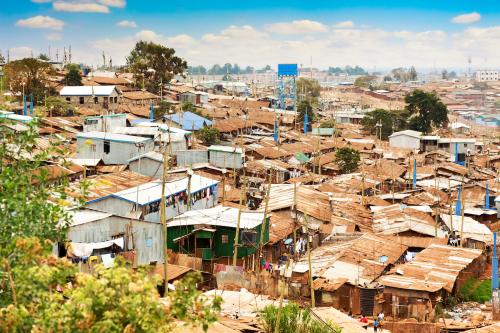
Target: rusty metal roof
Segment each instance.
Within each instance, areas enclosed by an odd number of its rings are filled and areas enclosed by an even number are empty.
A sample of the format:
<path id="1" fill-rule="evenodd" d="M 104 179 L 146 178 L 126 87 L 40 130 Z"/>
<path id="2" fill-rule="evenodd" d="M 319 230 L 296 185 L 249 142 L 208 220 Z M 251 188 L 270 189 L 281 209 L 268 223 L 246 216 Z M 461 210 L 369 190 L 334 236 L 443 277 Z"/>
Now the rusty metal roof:
<path id="1" fill-rule="evenodd" d="M 427 291 L 434 292 L 444 289 L 449 292 L 452 291 L 456 280 L 460 272 L 483 253 L 479 250 L 432 244 L 421 252 L 417 254 L 411 262 L 396 266 L 387 274 L 378 279 L 379 283 L 385 286 L 402 289 Z"/>

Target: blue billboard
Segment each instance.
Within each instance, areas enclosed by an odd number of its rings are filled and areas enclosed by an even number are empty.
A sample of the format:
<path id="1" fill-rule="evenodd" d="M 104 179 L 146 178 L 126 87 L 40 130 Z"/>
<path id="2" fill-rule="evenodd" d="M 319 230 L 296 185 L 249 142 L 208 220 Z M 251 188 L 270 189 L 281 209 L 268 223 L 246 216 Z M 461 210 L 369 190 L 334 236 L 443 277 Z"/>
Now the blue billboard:
<path id="1" fill-rule="evenodd" d="M 278 64 L 278 76 L 297 76 L 298 74 L 298 65 L 296 64 Z"/>

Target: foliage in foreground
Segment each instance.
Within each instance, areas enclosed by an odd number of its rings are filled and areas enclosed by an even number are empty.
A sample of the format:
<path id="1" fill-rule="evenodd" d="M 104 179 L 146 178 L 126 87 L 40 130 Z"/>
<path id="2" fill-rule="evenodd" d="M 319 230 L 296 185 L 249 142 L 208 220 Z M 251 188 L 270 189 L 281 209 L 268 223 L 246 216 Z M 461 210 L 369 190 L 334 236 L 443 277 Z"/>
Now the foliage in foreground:
<path id="1" fill-rule="evenodd" d="M 58 241 L 64 238 L 66 229 L 70 222 L 70 217 L 62 206 L 57 204 L 56 199 L 65 200 L 67 196 L 65 190 L 67 182 L 48 183 L 48 175 L 47 162 L 55 156 L 63 155 L 64 151 L 58 147 L 57 143 L 46 149 L 37 148 L 38 133 L 34 125 L 29 125 L 27 131 L 15 132 L 4 126 L 0 126 L 0 258 L 11 251 L 12 240 L 18 238 L 37 237 L 44 240 Z M 5 121 L 0 119 L 0 125 Z"/>
<path id="2" fill-rule="evenodd" d="M 17 240 L 14 252 L 7 258 L 0 259 L 2 267 L 7 267 L 0 281 L 2 290 L 10 289 L 10 293 L 0 294 L 0 332 L 156 332 L 170 332 L 182 322 L 207 329 L 209 324 L 216 320 L 221 303 L 219 298 L 210 301 L 195 288 L 201 277 L 199 274 L 194 274 L 175 284 L 177 290 L 170 292 L 164 303 L 160 300 L 157 289 L 158 278 L 148 276 L 144 270 L 134 271 L 126 267 L 124 261 L 117 259 L 113 268 L 106 269 L 101 265 L 97 266 L 93 274 L 76 273 L 75 266 L 66 260 L 47 255 L 37 238 Z"/>
<path id="3" fill-rule="evenodd" d="M 349 173 L 354 171 L 358 168 L 360 161 L 360 152 L 352 148 L 344 147 L 337 150 L 335 156 L 335 161 L 339 167 L 342 173 Z"/>
<path id="4" fill-rule="evenodd" d="M 326 324 L 314 318 L 309 310 L 300 308 L 296 303 L 288 303 L 287 305 L 283 306 L 280 318 L 279 333 L 341 333 L 342 329 L 330 322 Z M 274 333 L 277 319 L 278 309 L 275 305 L 267 305 L 260 313 L 260 321 L 265 333 Z"/>

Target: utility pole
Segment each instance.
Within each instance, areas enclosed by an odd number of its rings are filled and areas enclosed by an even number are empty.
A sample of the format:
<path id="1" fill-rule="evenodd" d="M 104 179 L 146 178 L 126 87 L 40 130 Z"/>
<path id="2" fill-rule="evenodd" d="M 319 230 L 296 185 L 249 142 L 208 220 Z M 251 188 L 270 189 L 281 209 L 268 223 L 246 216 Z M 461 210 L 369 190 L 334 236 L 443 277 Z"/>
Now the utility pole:
<path id="1" fill-rule="evenodd" d="M 311 308 L 315 308 L 315 298 L 313 284 L 312 270 L 311 251 L 310 239 L 311 237 L 310 232 L 308 227 L 308 223 L 307 214 L 304 214 L 304 218 L 306 223 L 307 233 L 307 243 L 306 241 L 307 247 L 308 262 L 309 270 L 309 281 L 311 296 Z"/>
<path id="2" fill-rule="evenodd" d="M 283 301 L 285 288 L 286 274 L 289 266 L 290 260 L 288 257 L 285 267 L 283 275 L 283 278 L 281 278 L 281 287 L 278 310 L 276 318 L 276 322 L 275 326 L 274 333 L 279 333 L 280 322 L 282 311 Z"/>
<path id="3" fill-rule="evenodd" d="M 464 238 L 463 234 L 464 222 L 464 214 L 465 208 L 464 203 L 465 199 L 464 186 L 464 175 L 462 175 L 461 194 L 461 222 L 460 241 L 461 247 L 464 247 Z"/>
<path id="4" fill-rule="evenodd" d="M 263 255 L 262 251 L 263 245 L 264 233 L 266 226 L 267 220 L 268 208 L 270 193 L 271 185 L 272 173 L 272 169 L 270 169 L 270 172 L 268 178 L 268 186 L 266 192 L 265 205 L 263 222 L 262 223 L 260 232 L 259 245 L 260 246 L 259 251 L 259 258 L 264 256 Z M 261 266 L 259 262 L 258 268 L 259 266 L 259 271 Z"/>
<path id="5" fill-rule="evenodd" d="M 168 296 L 168 281 L 167 277 L 168 261 L 167 231 L 166 204 L 165 190 L 167 174 L 169 158 L 166 147 L 164 147 L 163 158 L 163 163 L 162 186 L 162 195 L 161 199 L 160 208 L 161 222 L 163 226 L 163 237 L 164 259 L 164 296 Z"/>
<path id="6" fill-rule="evenodd" d="M 238 249 L 239 243 L 238 245 L 239 240 L 240 226 L 242 209 L 241 207 L 243 203 L 243 195 L 245 194 L 246 188 L 246 181 L 247 180 L 243 179 L 243 187 L 240 191 L 239 209 L 238 213 L 237 224 L 236 232 L 234 242 L 233 266 L 236 266 L 237 262 L 237 255 Z"/>

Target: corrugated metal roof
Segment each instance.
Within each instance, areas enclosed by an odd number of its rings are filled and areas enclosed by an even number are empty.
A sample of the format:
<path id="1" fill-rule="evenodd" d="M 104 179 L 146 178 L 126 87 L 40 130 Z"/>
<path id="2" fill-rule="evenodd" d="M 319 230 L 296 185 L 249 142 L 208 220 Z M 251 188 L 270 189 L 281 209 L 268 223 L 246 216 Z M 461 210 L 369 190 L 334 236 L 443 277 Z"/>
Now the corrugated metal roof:
<path id="1" fill-rule="evenodd" d="M 183 112 L 172 115 L 168 115 L 164 116 L 166 120 L 172 121 L 182 126 L 182 129 L 187 130 L 199 130 L 205 126 L 213 125 L 211 121 L 198 115 L 191 112 Z"/>
<path id="2" fill-rule="evenodd" d="M 161 199 L 161 194 L 162 190 L 160 181 L 155 181 L 112 194 L 111 196 L 134 203 L 137 203 L 142 206 Z M 165 188 L 165 196 L 167 197 L 188 189 L 188 177 L 186 177 L 181 179 L 166 183 Z M 194 174 L 191 178 L 191 192 L 193 193 L 219 183 L 219 182 Z"/>
<path id="3" fill-rule="evenodd" d="M 118 142 L 139 143 L 152 140 L 153 139 L 141 137 L 122 134 L 118 134 L 106 132 L 82 132 L 77 135 L 77 139 L 87 139 L 106 140 Z"/>
<path id="4" fill-rule="evenodd" d="M 435 292 L 439 290 L 444 289 L 450 292 L 452 291 L 456 280 L 460 272 L 482 254 L 481 250 L 472 249 L 432 244 L 421 252 L 417 254 L 411 262 L 400 265 L 394 268 L 387 274 L 378 279 L 379 283 L 385 286 L 394 288 Z"/>
<path id="5" fill-rule="evenodd" d="M 60 96 L 109 96 L 116 90 L 116 86 L 112 85 L 108 86 L 102 85 L 97 86 L 64 86 L 60 92 Z"/>
<path id="6" fill-rule="evenodd" d="M 194 210 L 186 212 L 174 218 L 168 224 L 169 227 L 177 226 L 198 225 L 206 225 L 236 228 L 237 224 L 239 211 L 237 208 L 225 207 L 219 205 L 212 208 L 199 210 Z M 245 228 L 252 229 L 263 223 L 264 213 L 253 211 L 243 212 L 242 210 L 240 218 L 240 228 Z"/>

